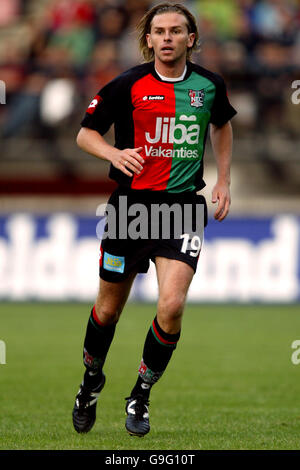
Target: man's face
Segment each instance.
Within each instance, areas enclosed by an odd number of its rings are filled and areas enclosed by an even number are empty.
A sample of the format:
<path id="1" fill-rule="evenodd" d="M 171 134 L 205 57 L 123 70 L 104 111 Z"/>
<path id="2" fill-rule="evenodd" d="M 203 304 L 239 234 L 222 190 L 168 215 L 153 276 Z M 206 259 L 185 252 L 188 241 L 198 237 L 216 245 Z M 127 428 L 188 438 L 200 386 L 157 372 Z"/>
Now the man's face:
<path id="1" fill-rule="evenodd" d="M 188 33 L 187 20 L 184 15 L 174 12 L 169 12 L 154 16 L 152 20 L 150 34 L 146 35 L 147 42 L 149 48 L 153 48 L 156 60 L 159 60 L 164 63 L 175 63 L 183 59 L 186 59 L 187 49 L 188 47 L 192 47 L 195 37 L 195 33 Z"/>

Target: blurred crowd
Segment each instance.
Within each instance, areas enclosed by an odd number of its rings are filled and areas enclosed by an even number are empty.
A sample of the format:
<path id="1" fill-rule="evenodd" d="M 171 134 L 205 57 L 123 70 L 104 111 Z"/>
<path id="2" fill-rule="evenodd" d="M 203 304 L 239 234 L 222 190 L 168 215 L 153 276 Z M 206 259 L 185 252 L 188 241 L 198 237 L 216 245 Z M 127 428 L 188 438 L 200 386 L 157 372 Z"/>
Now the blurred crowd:
<path id="1" fill-rule="evenodd" d="M 25 135 L 44 137 L 51 140 L 61 131 L 74 137 L 86 105 L 101 87 L 118 74 L 142 61 L 137 45 L 135 27 L 138 21 L 148 8 L 157 3 L 150 0 L 0 0 L 0 78 L 6 85 L 6 106 L 0 105 L 0 135 L 2 139 Z M 300 0 L 190 0 L 182 2 L 196 15 L 200 33 L 199 51 L 193 57 L 194 61 L 211 70 L 222 74 L 227 83 L 230 99 L 239 112 L 234 124 L 242 133 L 257 132 L 284 133 L 292 138 L 297 137 L 300 131 L 299 107 L 291 103 L 292 82 L 300 78 Z"/>

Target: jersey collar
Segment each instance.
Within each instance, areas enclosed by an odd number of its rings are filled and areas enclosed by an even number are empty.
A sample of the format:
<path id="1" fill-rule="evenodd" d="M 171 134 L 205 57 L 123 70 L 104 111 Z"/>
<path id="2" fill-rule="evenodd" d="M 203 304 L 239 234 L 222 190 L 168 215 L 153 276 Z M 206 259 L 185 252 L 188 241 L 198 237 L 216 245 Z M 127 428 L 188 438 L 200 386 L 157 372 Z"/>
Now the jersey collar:
<path id="1" fill-rule="evenodd" d="M 191 62 L 187 61 L 186 66 L 187 64 L 187 68 L 186 73 L 183 79 L 184 80 L 176 81 L 166 81 L 162 80 L 156 72 L 154 64 L 154 60 L 152 63 L 151 61 L 151 72 L 155 79 L 164 83 L 169 83 L 171 84 L 180 83 L 185 80 L 189 77 L 192 71 L 192 66 Z"/>

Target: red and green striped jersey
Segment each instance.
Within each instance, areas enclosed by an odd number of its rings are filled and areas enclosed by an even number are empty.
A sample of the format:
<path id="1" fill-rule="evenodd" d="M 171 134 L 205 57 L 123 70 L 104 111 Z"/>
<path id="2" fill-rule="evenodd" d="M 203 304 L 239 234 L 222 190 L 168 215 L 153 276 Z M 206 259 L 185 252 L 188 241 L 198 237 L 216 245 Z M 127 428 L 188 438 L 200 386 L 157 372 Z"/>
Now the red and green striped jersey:
<path id="1" fill-rule="evenodd" d="M 229 103 L 223 78 L 191 62 L 187 62 L 187 71 L 183 80 L 172 82 L 161 80 L 155 71 L 154 63 L 150 62 L 133 68 L 117 77 L 100 90 L 88 107 L 81 125 L 96 130 L 103 136 L 113 123 L 115 128 L 115 146 L 120 149 L 142 147 L 141 155 L 145 161 L 141 174 L 130 177 L 111 165 L 110 170 L 110 177 L 123 186 L 138 190 L 166 191 L 172 193 L 199 190 L 205 186 L 203 179 L 203 157 L 209 122 L 221 127 L 237 113 Z"/>

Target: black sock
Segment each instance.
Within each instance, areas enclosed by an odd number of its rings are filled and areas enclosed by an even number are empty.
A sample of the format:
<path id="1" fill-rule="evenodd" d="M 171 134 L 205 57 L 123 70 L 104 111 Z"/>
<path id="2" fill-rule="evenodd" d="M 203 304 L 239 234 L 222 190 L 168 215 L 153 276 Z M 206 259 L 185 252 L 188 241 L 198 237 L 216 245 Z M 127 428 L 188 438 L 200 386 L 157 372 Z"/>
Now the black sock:
<path id="1" fill-rule="evenodd" d="M 91 312 L 88 323 L 84 342 L 83 357 L 83 361 L 86 368 L 83 381 L 85 386 L 93 389 L 97 387 L 101 381 L 102 377 L 102 369 L 110 346 L 115 332 L 116 324 L 106 325 L 102 325 L 98 319 L 95 312 L 95 305 Z"/>
<path id="2" fill-rule="evenodd" d="M 141 394 L 148 398 L 152 387 L 159 379 L 165 370 L 180 337 L 180 331 L 175 334 L 169 334 L 164 332 L 159 325 L 156 316 L 149 330 L 145 341 L 142 360 L 140 366 L 138 379 L 131 393 L 131 396 Z"/>

